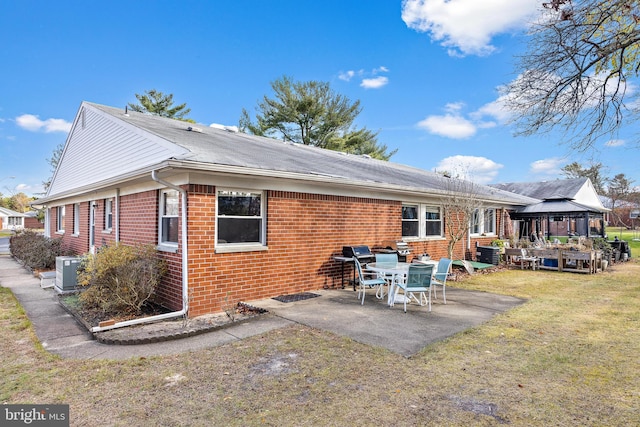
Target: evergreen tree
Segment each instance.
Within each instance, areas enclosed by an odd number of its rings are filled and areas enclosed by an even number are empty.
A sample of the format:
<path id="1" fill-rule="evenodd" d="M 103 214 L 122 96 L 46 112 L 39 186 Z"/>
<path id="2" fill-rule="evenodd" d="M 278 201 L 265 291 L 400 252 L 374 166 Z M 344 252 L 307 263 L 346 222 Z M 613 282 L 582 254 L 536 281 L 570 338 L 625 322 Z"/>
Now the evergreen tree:
<path id="1" fill-rule="evenodd" d="M 366 154 L 378 159 L 387 160 L 396 152 L 387 152 L 387 145 L 378 145 L 377 134 L 365 128 L 359 129 L 353 128 L 353 124 L 361 109 L 359 101 L 353 102 L 346 97 L 335 93 L 327 82 L 314 81 L 302 82 L 294 81 L 289 77 L 285 76 L 270 83 L 275 95 L 272 99 L 264 95 L 262 102 L 258 102 L 256 118 L 253 122 L 245 108 L 239 122 L 240 130 L 257 135 L 278 138 L 302 144 L 358 154 Z"/>
<path id="2" fill-rule="evenodd" d="M 128 105 L 131 110 L 138 112 L 145 112 L 164 117 L 177 119 L 190 122 L 194 122 L 194 121 L 185 117 L 192 109 L 186 107 L 186 103 L 175 106 L 173 106 L 173 94 L 166 95 L 163 93 L 154 89 L 146 91 L 143 95 L 139 94 L 135 94 L 140 104 L 129 103 Z"/>

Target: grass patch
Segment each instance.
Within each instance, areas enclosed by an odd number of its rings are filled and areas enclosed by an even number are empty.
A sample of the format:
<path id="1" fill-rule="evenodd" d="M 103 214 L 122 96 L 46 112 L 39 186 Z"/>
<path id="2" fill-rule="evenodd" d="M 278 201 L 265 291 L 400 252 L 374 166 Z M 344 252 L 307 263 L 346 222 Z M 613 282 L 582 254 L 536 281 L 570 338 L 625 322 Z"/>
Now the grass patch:
<path id="1" fill-rule="evenodd" d="M 322 331 L 296 325 L 214 348 L 182 355 L 113 361 L 59 360 L 35 346 L 33 333 L 12 295 L 4 289 L 0 294 L 0 358 L 0 399 L 7 403 L 70 403 L 72 425 L 123 425 L 225 425 L 234 426 L 273 425 L 496 425 L 539 426 L 560 425 L 591 426 L 640 424 L 640 372 L 636 367 L 640 348 L 640 285 L 638 279 L 640 264 L 628 262 L 596 275 L 514 270 L 472 277 L 451 285 L 529 298 L 528 302 L 485 323 L 430 346 L 411 359 Z"/>

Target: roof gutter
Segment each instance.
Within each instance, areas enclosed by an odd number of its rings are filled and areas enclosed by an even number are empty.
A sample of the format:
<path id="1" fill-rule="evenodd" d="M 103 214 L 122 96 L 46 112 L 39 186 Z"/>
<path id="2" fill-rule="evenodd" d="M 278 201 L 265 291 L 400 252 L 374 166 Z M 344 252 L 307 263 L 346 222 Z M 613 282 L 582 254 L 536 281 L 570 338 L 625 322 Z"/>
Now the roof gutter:
<path id="1" fill-rule="evenodd" d="M 181 222 L 182 242 L 182 296 L 183 306 L 181 310 L 173 312 L 115 323 L 107 326 L 98 326 L 91 329 L 92 332 L 99 332 L 117 328 L 169 319 L 185 315 L 188 313 L 188 250 L 187 227 L 187 191 L 158 177 L 156 170 L 151 170 L 151 178 L 155 181 L 165 186 L 178 191 L 181 195 L 182 218 Z"/>

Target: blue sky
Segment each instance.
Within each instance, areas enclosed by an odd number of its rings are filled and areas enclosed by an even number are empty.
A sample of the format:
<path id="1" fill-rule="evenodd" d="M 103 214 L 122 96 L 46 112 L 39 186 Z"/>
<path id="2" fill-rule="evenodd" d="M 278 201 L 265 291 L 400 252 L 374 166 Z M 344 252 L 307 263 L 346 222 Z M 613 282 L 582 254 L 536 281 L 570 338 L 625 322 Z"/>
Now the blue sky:
<path id="1" fill-rule="evenodd" d="M 52 175 L 47 161 L 56 146 L 66 140 L 67 132 L 82 100 L 122 108 L 146 90 L 153 89 L 174 94 L 175 103 L 187 103 L 191 110 L 189 117 L 203 124 L 237 125 L 243 107 L 251 112 L 263 95 L 271 95 L 270 82 L 286 74 L 299 81 L 317 80 L 330 82 L 334 91 L 361 102 L 362 111 L 355 124 L 379 132 L 378 141 L 398 151 L 391 161 L 431 170 L 455 170 L 483 183 L 561 179 L 560 167 L 577 160 L 586 166 L 591 160 L 604 163 L 607 177 L 622 172 L 639 184 L 638 151 L 630 146 L 631 129 L 624 129 L 614 141 L 604 139 L 589 153 L 573 153 L 562 141 L 562 134 L 515 138 L 498 103 L 498 88 L 514 79 L 515 56 L 524 49 L 523 32 L 539 2 L 535 0 L 457 0 L 386 1 L 342 0 L 305 1 L 298 0 L 164 1 L 21 1 L 4 1 L 0 6 L 0 165 L 0 191 L 5 195 L 21 191 L 31 196 L 42 191 L 42 182 Z"/>

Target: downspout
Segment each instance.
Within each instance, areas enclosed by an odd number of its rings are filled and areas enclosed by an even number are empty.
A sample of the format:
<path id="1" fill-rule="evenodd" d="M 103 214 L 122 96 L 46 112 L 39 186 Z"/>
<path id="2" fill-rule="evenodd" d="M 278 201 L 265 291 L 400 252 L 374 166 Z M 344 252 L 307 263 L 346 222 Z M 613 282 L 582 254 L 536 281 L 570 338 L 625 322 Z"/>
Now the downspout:
<path id="1" fill-rule="evenodd" d="M 165 186 L 175 190 L 181 194 L 182 216 L 181 224 L 182 238 L 182 292 L 183 308 L 178 311 L 115 323 L 107 326 L 98 326 L 91 329 L 92 332 L 98 332 L 118 328 L 168 319 L 186 315 L 188 311 L 188 248 L 187 229 L 187 191 L 175 185 L 163 180 L 157 176 L 157 173 L 154 169 L 151 173 L 151 178 L 155 181 Z M 119 199 L 117 204 L 119 205 Z"/>
<path id="2" fill-rule="evenodd" d="M 115 242 L 118 243 L 120 242 L 120 188 L 116 188 L 115 207 Z"/>

